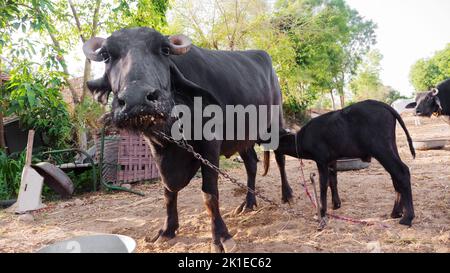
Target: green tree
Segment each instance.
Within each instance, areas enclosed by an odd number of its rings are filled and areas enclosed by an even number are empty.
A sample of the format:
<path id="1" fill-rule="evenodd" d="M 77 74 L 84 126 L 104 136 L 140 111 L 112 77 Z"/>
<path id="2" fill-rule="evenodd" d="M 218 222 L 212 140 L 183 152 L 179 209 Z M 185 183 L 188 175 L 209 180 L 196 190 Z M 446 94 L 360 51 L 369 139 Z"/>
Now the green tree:
<path id="1" fill-rule="evenodd" d="M 388 90 L 388 94 L 384 101 L 385 102 L 390 105 L 394 102 L 399 99 L 407 99 L 408 97 L 401 95 L 400 92 L 389 86 L 386 86 L 386 87 Z"/>
<path id="2" fill-rule="evenodd" d="M 119 29 L 127 27 L 150 27 L 160 31 L 164 30 L 167 26 L 166 14 L 170 6 L 169 0 L 134 0 L 130 1 L 120 0 L 115 0 L 109 20 L 106 21 L 107 28 L 107 32 L 112 32 Z"/>
<path id="3" fill-rule="evenodd" d="M 373 50 L 368 53 L 363 64 L 359 67 L 357 74 L 350 83 L 349 87 L 352 92 L 353 96 L 353 101 L 360 101 L 368 99 L 372 99 L 385 102 L 389 104 L 397 99 L 402 98 L 399 92 L 395 90 L 389 86 L 385 86 L 382 82 L 380 78 L 380 74 L 381 68 L 380 64 L 383 57 L 381 53 L 377 50 Z"/>
<path id="4" fill-rule="evenodd" d="M 344 104 L 344 87 L 355 72 L 363 57 L 375 42 L 374 30 L 376 26 L 372 22 L 362 19 L 356 11 L 352 9 L 342 0 L 304 0 L 300 1 L 280 0 L 276 6 L 275 22 L 280 30 L 288 34 L 294 44 L 297 68 L 301 72 L 299 76 L 301 84 L 306 90 L 301 91 L 309 96 L 301 96 L 308 101 L 302 104 L 310 105 L 319 94 L 330 93 L 333 99 L 333 91 L 337 91 L 341 98 L 341 105 Z"/>
<path id="5" fill-rule="evenodd" d="M 69 113 L 67 109 L 67 105 L 63 102 L 60 91 L 60 86 L 64 83 L 63 74 L 60 72 L 49 71 L 42 67 L 36 67 L 36 65 L 28 61 L 25 61 L 16 65 L 14 69 L 10 71 L 10 79 L 6 84 L 1 87 L 3 94 L 8 94 L 8 103 L 6 106 L 6 114 L 11 115 L 13 114 L 19 117 L 21 123 L 25 128 L 38 130 L 43 132 L 45 144 L 49 147 L 56 148 L 66 148 L 71 138 L 71 125 Z"/>
<path id="6" fill-rule="evenodd" d="M 442 50 L 435 53 L 431 58 L 418 60 L 412 67 L 409 75 L 411 84 L 412 84 L 417 92 L 429 90 L 434 87 L 439 83 L 449 78 L 450 78 L 450 44 L 448 44 L 445 49 Z"/>
<path id="7" fill-rule="evenodd" d="M 86 81 L 91 78 L 91 62 L 84 58 L 84 81 L 82 94 L 79 96 L 69 80 L 70 76 L 66 60 L 70 52 L 90 38 L 101 32 L 117 30 L 112 28 L 116 28 L 132 26 L 151 26 L 156 27 L 166 25 L 165 14 L 168 7 L 168 0 L 134 0 L 130 1 L 116 0 L 111 1 L 101 0 L 90 1 L 72 0 L 18 0 L 14 1 L 6 0 L 0 0 L 0 26 L 2 26 L 0 33 L 0 56 L 13 56 L 8 65 L 10 68 L 27 59 L 39 62 L 51 71 L 63 71 L 62 76 L 71 93 L 74 109 L 72 109 L 74 125 L 77 129 L 79 144 L 80 148 L 86 148 L 86 124 L 90 123 L 86 119 L 93 120 L 99 111 L 83 111 L 82 108 L 95 107 L 91 99 L 85 100 L 87 93 Z"/>

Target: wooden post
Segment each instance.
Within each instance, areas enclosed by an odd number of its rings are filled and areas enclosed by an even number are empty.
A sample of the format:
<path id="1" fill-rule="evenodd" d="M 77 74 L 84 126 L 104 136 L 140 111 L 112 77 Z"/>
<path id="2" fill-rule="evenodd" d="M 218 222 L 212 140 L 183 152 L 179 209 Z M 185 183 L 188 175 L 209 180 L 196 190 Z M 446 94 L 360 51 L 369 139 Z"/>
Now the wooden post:
<path id="1" fill-rule="evenodd" d="M 26 157 L 25 166 L 29 167 L 30 165 L 31 167 L 32 159 L 32 154 L 33 146 L 35 131 L 33 130 L 29 130 L 28 137 L 26 152 Z"/>

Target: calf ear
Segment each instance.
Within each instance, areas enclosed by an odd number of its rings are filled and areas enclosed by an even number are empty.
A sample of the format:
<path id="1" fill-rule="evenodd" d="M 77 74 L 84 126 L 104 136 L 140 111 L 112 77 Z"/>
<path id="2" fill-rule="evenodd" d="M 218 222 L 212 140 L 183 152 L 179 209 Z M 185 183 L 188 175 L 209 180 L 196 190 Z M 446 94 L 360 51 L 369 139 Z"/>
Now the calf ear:
<path id="1" fill-rule="evenodd" d="M 405 108 L 408 109 L 412 109 L 416 107 L 417 105 L 417 103 L 415 102 L 411 103 L 408 104 L 408 106 L 407 104 Z"/>
<path id="2" fill-rule="evenodd" d="M 112 90 L 108 80 L 107 79 L 105 74 L 102 78 L 97 79 L 89 81 L 87 81 L 87 86 L 89 90 L 90 90 L 94 97 L 99 103 L 106 104 L 108 100 L 109 95 L 111 91 Z"/>
<path id="3" fill-rule="evenodd" d="M 185 78 L 184 76 L 173 63 L 170 67 L 171 81 L 172 85 L 172 89 L 174 92 L 174 96 L 180 99 L 186 99 L 191 100 L 195 97 L 202 97 L 203 103 L 208 104 L 213 104 L 221 106 L 220 102 L 215 95 L 191 81 Z"/>

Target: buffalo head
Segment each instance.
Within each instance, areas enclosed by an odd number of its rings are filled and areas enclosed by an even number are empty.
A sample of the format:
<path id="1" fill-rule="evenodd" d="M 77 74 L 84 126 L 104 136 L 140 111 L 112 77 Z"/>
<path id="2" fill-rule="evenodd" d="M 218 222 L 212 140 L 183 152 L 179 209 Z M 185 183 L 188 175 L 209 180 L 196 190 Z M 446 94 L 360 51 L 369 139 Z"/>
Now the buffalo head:
<path id="1" fill-rule="evenodd" d="M 415 108 L 415 115 L 429 117 L 435 113 L 439 113 L 443 110 L 442 109 L 441 103 L 439 97 L 438 98 L 439 90 L 435 88 L 430 91 L 421 93 L 419 93 L 416 97 L 416 102 L 408 104 L 405 108 Z"/>
<path id="2" fill-rule="evenodd" d="M 117 127 L 140 130 L 148 128 L 156 124 L 161 123 L 170 118 L 170 114 L 174 101 L 172 87 L 174 78 L 173 73 L 174 69 L 178 71 L 169 58 L 172 55 L 180 55 L 185 54 L 191 49 L 191 43 L 188 37 L 181 35 L 167 37 L 150 28 L 134 28 L 130 29 L 123 29 L 115 32 L 107 39 L 95 37 L 87 41 L 83 46 L 83 51 L 87 58 L 92 61 L 105 63 L 105 72 L 102 78 L 86 82 L 87 85 L 98 101 L 105 103 L 112 91 L 113 96 L 111 117 L 113 122 Z M 179 78 L 183 75 L 175 75 Z"/>

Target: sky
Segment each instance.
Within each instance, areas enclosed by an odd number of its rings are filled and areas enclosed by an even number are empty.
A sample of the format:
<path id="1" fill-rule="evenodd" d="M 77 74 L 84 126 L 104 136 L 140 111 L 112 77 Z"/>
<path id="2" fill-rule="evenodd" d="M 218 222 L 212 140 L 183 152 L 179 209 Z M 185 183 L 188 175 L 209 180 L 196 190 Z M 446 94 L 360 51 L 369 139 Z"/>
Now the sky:
<path id="1" fill-rule="evenodd" d="M 380 50 L 384 57 L 381 63 L 382 68 L 381 79 L 385 85 L 389 85 L 399 91 L 404 95 L 411 95 L 414 90 L 409 81 L 409 72 L 412 65 L 418 60 L 422 58 L 431 57 L 434 52 L 445 48 L 446 44 L 450 43 L 450 0 L 347 0 L 348 5 L 357 10 L 362 16 L 375 22 L 378 26 L 376 31 L 377 37 L 377 44 L 375 47 Z"/>

